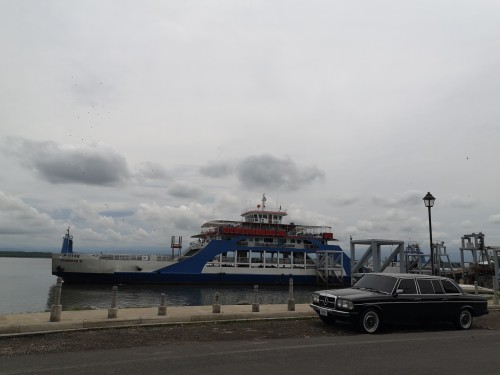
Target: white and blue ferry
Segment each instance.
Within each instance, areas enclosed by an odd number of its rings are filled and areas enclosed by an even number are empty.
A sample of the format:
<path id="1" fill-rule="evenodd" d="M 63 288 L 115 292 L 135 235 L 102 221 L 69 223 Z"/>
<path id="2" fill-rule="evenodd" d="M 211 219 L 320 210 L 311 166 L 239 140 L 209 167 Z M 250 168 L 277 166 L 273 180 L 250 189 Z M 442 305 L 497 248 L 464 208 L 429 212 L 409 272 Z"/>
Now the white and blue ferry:
<path id="1" fill-rule="evenodd" d="M 285 223 L 283 219 L 288 214 L 280 208 L 276 210 L 267 210 L 265 204 L 266 198 L 264 194 L 261 201 L 256 208 L 245 210 L 240 221 L 216 220 L 204 223 L 199 234 L 191 236 L 195 239 L 184 252 L 180 252 L 180 244 L 172 239 L 172 254 L 157 255 L 103 254 L 89 254 L 73 252 L 73 239 L 68 230 L 63 240 L 62 252 L 52 256 L 52 274 L 70 283 L 154 284 L 287 284 L 291 277 L 296 285 L 311 285 L 319 283 L 341 284 L 350 282 L 350 260 L 338 245 L 329 244 L 335 240 L 330 227 Z M 179 247 L 179 254 L 174 253 L 174 247 Z"/>

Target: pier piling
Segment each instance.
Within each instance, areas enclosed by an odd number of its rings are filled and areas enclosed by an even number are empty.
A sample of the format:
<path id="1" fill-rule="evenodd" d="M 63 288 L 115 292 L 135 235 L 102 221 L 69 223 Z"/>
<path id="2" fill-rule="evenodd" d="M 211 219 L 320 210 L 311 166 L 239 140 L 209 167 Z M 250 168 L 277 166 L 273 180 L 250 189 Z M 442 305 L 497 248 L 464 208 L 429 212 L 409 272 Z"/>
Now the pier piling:
<path id="1" fill-rule="evenodd" d="M 217 291 L 214 296 L 214 301 L 212 309 L 212 313 L 220 313 L 221 311 L 221 306 L 219 302 L 219 294 Z"/>
<path id="2" fill-rule="evenodd" d="M 59 322 L 61 319 L 62 306 L 60 303 L 61 296 L 62 282 L 62 278 L 58 276 L 55 288 L 55 299 L 54 303 L 51 307 L 50 320 L 50 322 Z"/>
<path id="3" fill-rule="evenodd" d="M 258 285 L 255 285 L 254 288 L 254 301 L 252 305 L 252 312 L 259 312 L 260 308 L 259 304 L 258 291 Z"/>
<path id="4" fill-rule="evenodd" d="M 111 319 L 119 317 L 118 316 L 117 301 L 117 292 L 118 288 L 117 286 L 113 286 L 112 291 L 112 297 L 111 308 L 108 309 L 108 319 Z"/>
<path id="5" fill-rule="evenodd" d="M 293 278 L 290 278 L 289 281 L 289 290 L 288 307 L 288 311 L 295 311 L 295 301 L 293 295 Z"/>
<path id="6" fill-rule="evenodd" d="M 167 314 L 166 297 L 165 293 L 161 293 L 160 300 L 160 305 L 158 308 L 158 315 L 161 316 L 166 316 Z"/>

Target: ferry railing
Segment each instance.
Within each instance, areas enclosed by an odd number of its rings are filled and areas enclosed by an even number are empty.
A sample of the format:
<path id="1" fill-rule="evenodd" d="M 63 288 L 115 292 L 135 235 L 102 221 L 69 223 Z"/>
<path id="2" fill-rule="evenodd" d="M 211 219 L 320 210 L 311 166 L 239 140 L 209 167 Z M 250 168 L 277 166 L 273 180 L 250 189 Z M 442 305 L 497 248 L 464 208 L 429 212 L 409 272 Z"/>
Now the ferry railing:
<path id="1" fill-rule="evenodd" d="M 115 254 L 101 254 L 97 255 L 95 254 L 93 255 L 102 260 L 107 260 L 130 261 L 152 261 L 155 256 L 153 255 L 137 255 Z M 169 261 L 173 260 L 176 256 L 168 255 L 156 255 L 156 261 Z"/>

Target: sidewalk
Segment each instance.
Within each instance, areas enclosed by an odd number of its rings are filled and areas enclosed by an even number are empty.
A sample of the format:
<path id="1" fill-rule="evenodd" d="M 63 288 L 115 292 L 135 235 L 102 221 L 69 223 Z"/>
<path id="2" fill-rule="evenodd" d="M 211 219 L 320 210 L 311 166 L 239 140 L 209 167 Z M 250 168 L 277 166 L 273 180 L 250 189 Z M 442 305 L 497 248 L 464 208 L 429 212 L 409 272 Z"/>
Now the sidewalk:
<path id="1" fill-rule="evenodd" d="M 131 326 L 154 324 L 164 324 L 227 320 L 272 319 L 315 317 L 316 313 L 306 304 L 295 304 L 295 311 L 288 311 L 288 304 L 259 305 L 259 312 L 252 312 L 252 305 L 221 305 L 219 313 L 212 313 L 212 306 L 183 306 L 167 307 L 166 315 L 160 316 L 157 307 L 145 308 L 132 308 L 118 309 L 116 318 L 108 318 L 108 309 L 94 310 L 62 311 L 60 322 L 50 322 L 50 312 L 12 314 L 0 315 L 0 337 L 13 336 L 24 334 L 30 334 L 74 330 Z"/>
<path id="2" fill-rule="evenodd" d="M 62 311 L 60 322 L 50 322 L 50 312 L 28 313 L 0 315 L 0 338 L 28 334 L 35 334 L 73 330 L 78 330 L 145 325 L 171 324 L 231 320 L 287 319 L 292 318 L 312 318 L 317 316 L 308 304 L 295 304 L 295 311 L 288 311 L 288 304 L 259 305 L 259 312 L 252 312 L 252 305 L 221 305 L 219 313 L 212 313 L 212 306 L 168 306 L 166 315 L 160 316 L 157 307 L 143 308 L 133 308 L 117 309 L 117 318 L 108 318 L 108 309 L 94 310 Z M 490 301 L 487 308 L 491 311 L 500 310 L 500 305 L 493 305 Z"/>

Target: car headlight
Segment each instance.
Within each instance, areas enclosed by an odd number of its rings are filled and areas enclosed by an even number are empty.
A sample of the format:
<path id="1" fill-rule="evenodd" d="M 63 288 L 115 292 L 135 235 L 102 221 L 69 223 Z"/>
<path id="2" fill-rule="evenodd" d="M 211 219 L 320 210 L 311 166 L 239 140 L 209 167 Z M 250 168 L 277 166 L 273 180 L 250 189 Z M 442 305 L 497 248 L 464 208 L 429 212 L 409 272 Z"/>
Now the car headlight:
<path id="1" fill-rule="evenodd" d="M 312 302 L 315 303 L 319 303 L 319 294 L 312 294 Z"/>
<path id="2" fill-rule="evenodd" d="M 336 305 L 337 309 L 347 310 L 351 310 L 353 309 L 353 305 L 352 301 L 340 298 L 338 298 L 337 301 Z"/>

